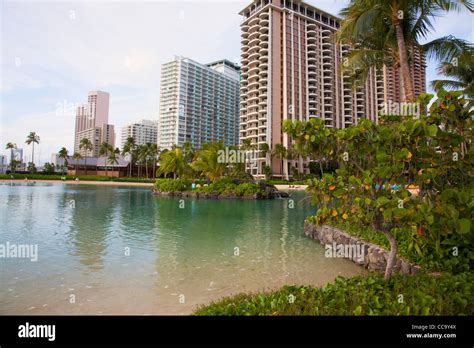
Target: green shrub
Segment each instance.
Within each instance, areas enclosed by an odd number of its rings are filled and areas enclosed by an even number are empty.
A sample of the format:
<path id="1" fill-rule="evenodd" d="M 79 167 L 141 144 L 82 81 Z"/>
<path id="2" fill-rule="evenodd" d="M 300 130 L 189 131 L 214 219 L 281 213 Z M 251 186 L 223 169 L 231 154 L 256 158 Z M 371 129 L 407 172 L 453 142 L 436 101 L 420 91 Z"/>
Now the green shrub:
<path id="1" fill-rule="evenodd" d="M 425 275 L 410 276 L 402 275 L 394 275 L 386 282 L 381 275 L 361 276 L 347 279 L 339 277 L 336 281 L 321 288 L 317 288 L 305 286 L 285 286 L 278 290 L 267 293 L 247 294 L 241 294 L 223 299 L 205 306 L 199 307 L 193 314 L 198 315 L 351 315 L 474 315 L 474 273 L 461 273 L 456 275 L 447 274 L 440 277 Z M 398 301 L 399 295 L 403 295 L 403 301 Z"/>
<path id="2" fill-rule="evenodd" d="M 178 179 L 160 179 L 155 182 L 155 187 L 158 191 L 163 192 L 182 192 L 191 189 L 190 182 L 186 180 Z"/>

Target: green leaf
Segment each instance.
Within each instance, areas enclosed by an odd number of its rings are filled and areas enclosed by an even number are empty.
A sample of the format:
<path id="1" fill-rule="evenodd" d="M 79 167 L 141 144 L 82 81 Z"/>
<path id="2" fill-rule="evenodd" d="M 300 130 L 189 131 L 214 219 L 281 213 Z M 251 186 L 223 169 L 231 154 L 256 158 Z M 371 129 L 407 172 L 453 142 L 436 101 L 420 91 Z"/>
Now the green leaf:
<path id="1" fill-rule="evenodd" d="M 391 201 L 386 197 L 382 196 L 383 197 L 379 197 L 376 201 L 378 207 L 379 206 L 380 207 L 385 205 Z"/>
<path id="2" fill-rule="evenodd" d="M 459 223 L 459 233 L 461 234 L 465 234 L 470 232 L 471 224 L 470 220 L 466 219 L 467 218 L 463 218 L 458 221 Z"/>
<path id="3" fill-rule="evenodd" d="M 427 127 L 427 132 L 428 136 L 433 137 L 435 137 L 437 135 L 438 129 L 437 125 L 434 124 Z"/>
<path id="4" fill-rule="evenodd" d="M 356 307 L 354 311 L 353 310 L 354 315 L 361 315 L 362 311 L 362 307 L 360 305 Z"/>

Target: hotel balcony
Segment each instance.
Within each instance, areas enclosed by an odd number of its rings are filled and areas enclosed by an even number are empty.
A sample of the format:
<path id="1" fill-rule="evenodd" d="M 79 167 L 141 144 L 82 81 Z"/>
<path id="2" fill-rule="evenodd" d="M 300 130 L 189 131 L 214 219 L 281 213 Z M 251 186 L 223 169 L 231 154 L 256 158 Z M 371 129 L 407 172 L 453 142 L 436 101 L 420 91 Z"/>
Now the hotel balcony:
<path id="1" fill-rule="evenodd" d="M 257 31 L 257 35 L 253 35 L 253 37 L 249 36 L 249 45 L 251 48 L 257 46 L 259 47 L 261 41 L 259 37 L 258 33 Z"/>
<path id="2" fill-rule="evenodd" d="M 257 60 L 250 62 L 248 73 L 249 76 L 254 75 L 254 74 L 259 72 L 259 61 Z"/>
<path id="3" fill-rule="evenodd" d="M 257 50 L 257 52 L 252 52 L 254 53 L 249 54 L 248 58 L 250 61 L 257 60 L 258 60 L 260 54 Z"/>
<path id="4" fill-rule="evenodd" d="M 317 44 L 315 43 L 308 43 L 307 46 L 308 51 L 312 50 L 316 50 L 317 48 Z"/>
<path id="5" fill-rule="evenodd" d="M 257 95 L 253 95 L 249 97 L 248 100 L 249 103 L 256 102 L 258 102 L 259 98 L 259 96 Z"/>
<path id="6" fill-rule="evenodd" d="M 249 20 L 248 25 L 251 27 L 256 24 L 260 22 L 260 18 L 256 16 L 254 17 L 253 18 Z"/>
<path id="7" fill-rule="evenodd" d="M 308 45 L 310 43 L 316 43 L 317 41 L 316 37 L 312 33 L 310 37 L 310 33 L 314 32 L 315 33 L 314 31 L 308 31 L 307 41 Z"/>
<path id="8" fill-rule="evenodd" d="M 264 11 L 263 11 L 259 14 L 259 18 L 262 19 L 268 19 L 269 17 L 268 9 Z"/>

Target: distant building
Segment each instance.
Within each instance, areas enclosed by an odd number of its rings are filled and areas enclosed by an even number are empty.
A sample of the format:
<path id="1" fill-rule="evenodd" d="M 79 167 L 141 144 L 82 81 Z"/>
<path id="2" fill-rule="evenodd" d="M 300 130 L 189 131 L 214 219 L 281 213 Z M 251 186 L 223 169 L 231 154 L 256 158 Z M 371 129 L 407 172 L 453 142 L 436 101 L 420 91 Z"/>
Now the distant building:
<path id="1" fill-rule="evenodd" d="M 21 148 L 15 148 L 17 149 L 13 149 L 13 157 L 16 161 L 20 161 L 20 163 L 22 163 L 24 162 L 23 157 L 23 149 Z"/>
<path id="2" fill-rule="evenodd" d="M 121 131 L 121 148 L 123 149 L 128 137 L 133 137 L 137 145 L 142 145 L 148 143 L 157 144 L 158 138 L 157 139 L 158 127 L 158 121 L 148 120 L 143 119 L 135 123 L 129 124 L 123 127 Z"/>
<path id="3" fill-rule="evenodd" d="M 117 156 L 117 163 L 112 163 L 105 157 L 88 157 L 87 160 L 83 159 L 77 160 L 71 159 L 73 158 L 68 159 L 68 175 L 78 176 L 87 174 L 88 175 L 96 175 L 105 176 L 119 177 L 127 175 L 127 170 L 129 163 L 125 158 L 121 156 Z"/>
<path id="4" fill-rule="evenodd" d="M 0 155 L 0 173 L 2 174 L 6 173 L 6 171 L 8 168 L 7 156 L 3 155 Z"/>
<path id="5" fill-rule="evenodd" d="M 198 148 L 206 142 L 222 140 L 226 145 L 238 145 L 239 117 L 240 66 L 227 60 L 223 60 L 205 65 L 196 62 L 188 58 L 178 57 L 172 61 L 162 65 L 160 95 L 160 108 L 158 128 L 158 145 L 162 148 L 170 148 L 174 145 L 181 145 L 186 141 L 190 141 L 194 148 Z"/>
<path id="6" fill-rule="evenodd" d="M 54 153 L 52 154 L 51 155 L 51 162 L 49 162 L 55 166 L 55 167 L 59 167 L 65 164 L 65 162 L 64 158 L 59 157 L 59 154 L 55 153 Z"/>
<path id="7" fill-rule="evenodd" d="M 83 156 L 98 156 L 100 145 L 105 142 L 115 148 L 115 138 L 114 125 L 108 124 L 109 108 L 109 93 L 101 91 L 90 91 L 88 98 L 88 103 L 78 107 L 76 111 L 75 139 L 74 146 L 74 152 L 78 152 Z M 93 146 L 92 151 L 87 151 L 79 148 L 80 143 L 83 138 L 86 138 L 90 140 Z"/>

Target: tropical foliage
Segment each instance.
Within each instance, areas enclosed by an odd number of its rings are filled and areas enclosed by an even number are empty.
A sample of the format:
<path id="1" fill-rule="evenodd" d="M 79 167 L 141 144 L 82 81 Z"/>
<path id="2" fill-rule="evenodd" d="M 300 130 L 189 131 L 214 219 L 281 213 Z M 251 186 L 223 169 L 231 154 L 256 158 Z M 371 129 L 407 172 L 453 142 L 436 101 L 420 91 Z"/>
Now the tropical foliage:
<path id="1" fill-rule="evenodd" d="M 439 277 L 425 275 L 411 276 L 395 275 L 387 281 L 375 274 L 368 277 L 337 278 L 335 282 L 320 288 L 315 288 L 307 286 L 285 286 L 279 290 L 260 294 L 241 294 L 219 300 L 208 305 L 199 307 L 193 314 L 198 315 L 262 315 L 266 316 L 317 315 L 325 316 L 340 315 L 346 316 L 377 315 L 473 315 L 474 289 L 474 273 L 464 273 L 452 276 L 448 274 Z M 400 302 L 400 294 L 404 296 Z"/>
<path id="2" fill-rule="evenodd" d="M 371 67 L 380 68 L 384 65 L 400 67 L 403 82 L 404 94 L 409 101 L 413 101 L 415 97 L 410 69 L 410 60 L 416 49 L 424 52 L 428 58 L 433 58 L 441 62 L 446 61 L 450 62 L 469 47 L 468 42 L 449 36 L 443 37 L 421 44 L 434 28 L 433 19 L 449 11 L 473 10 L 474 6 L 471 1 L 449 0 L 389 0 L 385 1 L 373 0 L 353 0 L 339 13 L 344 19 L 336 37 L 338 42 L 348 44 L 352 49 L 344 62 L 345 71 L 351 74 L 355 82 L 364 83 Z"/>
<path id="3" fill-rule="evenodd" d="M 39 144 L 40 140 L 40 137 L 34 132 L 30 132 L 27 137 L 26 141 L 24 142 L 28 145 L 32 145 L 32 157 L 31 161 L 34 165 L 34 147 L 35 143 L 38 144 Z"/>
<path id="4" fill-rule="evenodd" d="M 381 120 L 379 126 L 368 120 L 361 120 L 357 126 L 344 129 L 326 129 L 320 119 L 313 119 L 306 123 L 287 121 L 283 127 L 298 145 L 329 160 L 336 161 L 339 167 L 334 174 L 324 173 L 321 179 L 309 180 L 309 191 L 319 208 L 317 214 L 309 220 L 317 224 L 330 224 L 348 222 L 354 225 L 369 227 L 385 235 L 390 244 L 391 252 L 385 275 L 390 278 L 397 251 L 396 234 L 411 233 L 410 247 L 435 268 L 447 269 L 457 272 L 471 269 L 474 259 L 474 235 L 472 222 L 474 218 L 474 150 L 472 146 L 474 110 L 470 110 L 460 92 L 441 91 L 438 98 L 430 108 L 430 116 L 412 117 L 393 117 Z M 326 140 L 324 144 L 317 143 L 322 134 Z M 429 99 L 428 95 L 421 98 Z"/>

